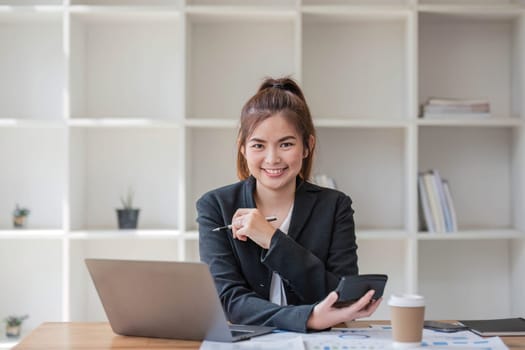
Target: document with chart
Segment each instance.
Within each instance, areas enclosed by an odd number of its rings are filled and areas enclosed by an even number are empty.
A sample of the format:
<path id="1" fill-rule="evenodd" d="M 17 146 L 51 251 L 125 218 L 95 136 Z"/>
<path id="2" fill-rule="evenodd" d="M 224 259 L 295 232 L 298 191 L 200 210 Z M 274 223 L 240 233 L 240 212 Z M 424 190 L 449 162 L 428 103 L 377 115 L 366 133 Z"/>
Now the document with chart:
<path id="1" fill-rule="evenodd" d="M 278 331 L 255 338 L 249 341 L 231 344 L 204 341 L 200 349 L 204 350 L 272 350 L 276 349 L 299 350 L 324 350 L 377 349 L 393 349 L 391 326 L 373 325 L 368 328 L 334 328 L 330 331 L 310 333 L 299 333 L 283 331 Z M 478 349 L 493 350 L 508 349 L 499 337 L 483 338 L 469 331 L 462 331 L 454 333 L 442 333 L 424 328 L 421 349 Z"/>

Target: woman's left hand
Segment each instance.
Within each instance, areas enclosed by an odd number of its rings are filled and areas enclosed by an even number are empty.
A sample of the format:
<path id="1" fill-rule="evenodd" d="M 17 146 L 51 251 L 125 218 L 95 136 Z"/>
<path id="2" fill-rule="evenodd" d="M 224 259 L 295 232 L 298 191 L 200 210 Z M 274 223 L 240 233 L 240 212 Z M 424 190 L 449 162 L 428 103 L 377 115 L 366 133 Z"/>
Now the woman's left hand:
<path id="1" fill-rule="evenodd" d="M 357 301 L 349 306 L 341 308 L 336 308 L 332 305 L 338 300 L 338 294 L 334 291 L 330 292 L 327 297 L 315 306 L 307 322 L 308 329 L 317 330 L 321 330 L 329 328 L 343 322 L 347 322 L 356 319 L 371 316 L 375 311 L 383 299 L 373 300 L 374 290 L 370 290 L 362 297 Z"/>
<path id="2" fill-rule="evenodd" d="M 257 209 L 243 208 L 239 208 L 235 213 L 232 219 L 232 227 L 233 237 L 242 241 L 246 241 L 249 238 L 264 249 L 268 249 L 272 238 L 276 230 L 266 219 L 264 215 Z"/>

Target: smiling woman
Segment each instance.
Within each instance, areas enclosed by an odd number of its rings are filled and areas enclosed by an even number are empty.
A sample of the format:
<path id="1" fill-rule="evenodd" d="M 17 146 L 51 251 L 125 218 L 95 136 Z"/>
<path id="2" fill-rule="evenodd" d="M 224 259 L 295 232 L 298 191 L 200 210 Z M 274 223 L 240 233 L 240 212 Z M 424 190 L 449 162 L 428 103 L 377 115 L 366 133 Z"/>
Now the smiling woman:
<path id="1" fill-rule="evenodd" d="M 248 140 L 244 142 L 239 141 L 241 153 L 250 173 L 257 181 L 256 202 L 260 211 L 271 213 L 279 219 L 275 222 L 278 228 L 287 215 L 293 203 L 297 175 L 301 173 L 302 161 L 310 152 L 311 146 L 315 143 L 312 135 L 307 149 L 303 144 L 295 126 L 288 121 L 283 111 L 272 116 L 261 121 L 250 136 Z"/>
<path id="2" fill-rule="evenodd" d="M 295 331 L 321 330 L 343 322 L 371 315 L 382 300 L 372 301 L 372 290 L 354 304 L 343 308 L 333 307 L 339 296 L 334 291 L 340 278 L 358 273 L 352 202 L 346 194 L 309 183 L 316 140 L 315 131 L 309 109 L 299 86 L 290 78 L 266 79 L 255 95 L 247 101 L 242 110 L 238 139 L 237 171 L 240 182 L 207 192 L 197 202 L 200 256 L 209 266 L 225 311 L 232 323 L 268 325 Z M 231 234 L 217 233 L 212 230 L 231 223 Z M 278 217 L 273 222 L 266 219 L 272 216 Z"/>

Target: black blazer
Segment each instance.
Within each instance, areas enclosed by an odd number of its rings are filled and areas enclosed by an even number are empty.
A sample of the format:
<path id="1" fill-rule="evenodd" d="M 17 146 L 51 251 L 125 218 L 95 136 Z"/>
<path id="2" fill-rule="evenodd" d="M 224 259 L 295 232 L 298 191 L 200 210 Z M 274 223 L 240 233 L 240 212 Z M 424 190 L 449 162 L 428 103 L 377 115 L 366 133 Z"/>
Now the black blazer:
<path id="1" fill-rule="evenodd" d="M 213 228 L 229 224 L 237 208 L 255 208 L 254 192 L 256 181 L 252 176 L 246 180 L 208 192 L 197 201 L 200 259 L 209 265 L 218 293 L 227 316 L 232 323 L 266 325 L 294 331 L 306 332 L 306 323 L 314 305 L 335 289 L 341 276 L 358 274 L 358 270 L 353 215 L 350 198 L 342 192 L 317 186 L 303 181 L 298 178 L 294 204 L 288 235 L 277 229 L 267 251 L 250 240 L 245 242 L 233 239 L 230 231 L 211 232 Z M 277 272 L 282 278 L 289 306 L 279 306 L 269 301 L 269 290 L 273 271 Z"/>

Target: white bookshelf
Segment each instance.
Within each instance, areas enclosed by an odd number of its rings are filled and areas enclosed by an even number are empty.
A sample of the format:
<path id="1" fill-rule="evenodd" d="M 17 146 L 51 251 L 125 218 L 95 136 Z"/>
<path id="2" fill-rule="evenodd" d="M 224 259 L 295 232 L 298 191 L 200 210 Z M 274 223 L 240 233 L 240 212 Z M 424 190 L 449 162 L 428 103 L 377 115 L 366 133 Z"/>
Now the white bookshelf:
<path id="1" fill-rule="evenodd" d="M 71 230 L 90 230 L 111 229 L 115 227 L 115 208 L 120 207 L 120 196 L 126 194 L 129 187 L 134 189 L 134 204 L 142 208 L 138 229 L 169 229 L 178 230 L 178 182 L 181 176 L 178 172 L 178 161 L 176 157 L 179 145 L 177 128 L 163 127 L 124 127 L 90 128 L 76 127 L 70 129 L 69 158 L 70 171 L 69 180 L 69 196 L 70 226 Z"/>
<path id="2" fill-rule="evenodd" d="M 1 291 L 0 315 L 27 313 L 26 332 L 45 321 L 92 321 L 106 319 L 82 260 L 91 257 L 195 261 L 199 259 L 195 201 L 207 190 L 236 181 L 235 140 L 241 106 L 266 76 L 290 75 L 301 83 L 313 113 L 319 141 L 314 172 L 329 174 L 354 201 L 361 273 L 381 272 L 390 275 L 386 292 L 420 292 L 429 299 L 427 318 L 442 319 L 523 316 L 525 287 L 525 5 L 522 1 L 354 0 L 24 0 L 0 0 L 0 192 L 0 265 L 10 267 L 0 273 L 5 285 Z M 433 234 L 419 231 L 417 173 L 435 167 L 450 183 L 458 217 L 459 233 Z M 492 117 L 484 120 L 418 119 L 419 105 L 432 96 L 490 99 Z M 136 190 L 135 202 L 141 209 L 138 230 L 118 231 L 115 210 L 130 185 Z M 17 202 L 31 209 L 27 230 L 13 230 L 10 216 Z M 385 302 L 374 316 L 378 320 L 390 317 Z"/>

